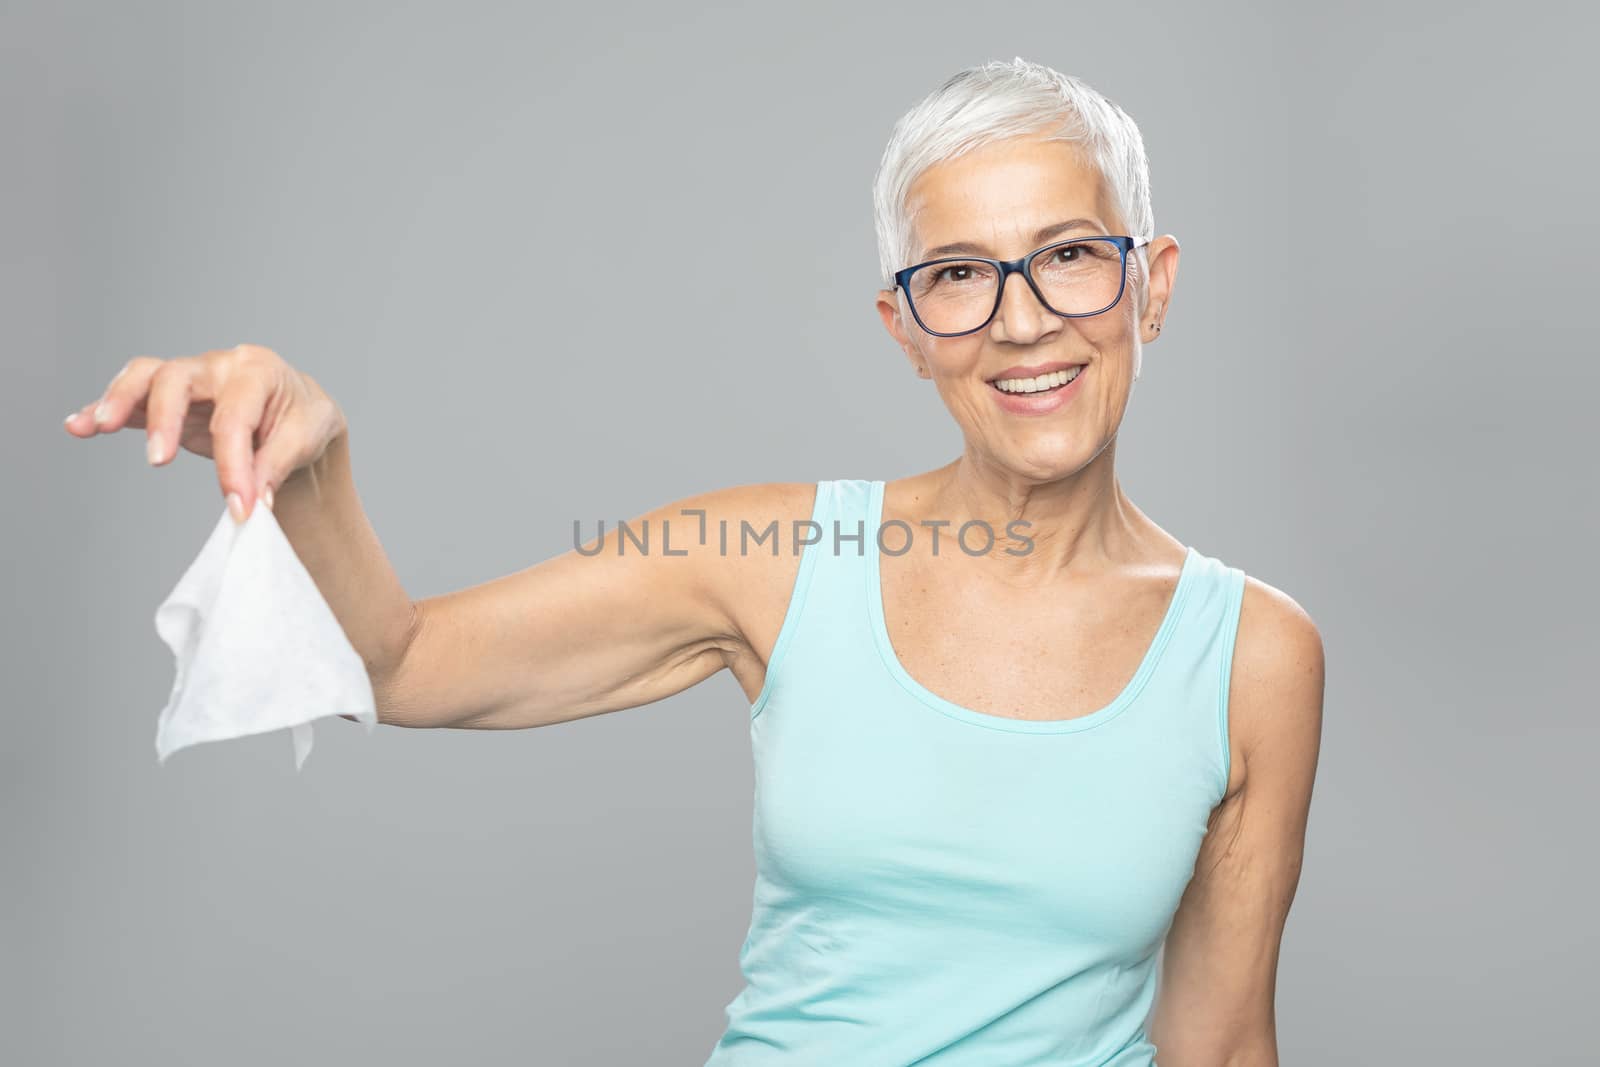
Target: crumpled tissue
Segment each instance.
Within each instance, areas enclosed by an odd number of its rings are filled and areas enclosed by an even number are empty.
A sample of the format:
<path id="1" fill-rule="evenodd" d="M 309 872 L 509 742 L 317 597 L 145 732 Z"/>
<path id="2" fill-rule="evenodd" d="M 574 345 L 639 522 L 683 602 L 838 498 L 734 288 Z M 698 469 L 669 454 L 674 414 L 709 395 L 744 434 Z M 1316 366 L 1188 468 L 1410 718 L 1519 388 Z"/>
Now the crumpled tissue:
<path id="1" fill-rule="evenodd" d="M 290 728 L 297 772 L 312 748 L 312 720 L 338 714 L 351 715 L 364 724 L 369 737 L 378 723 L 374 696 L 366 667 L 268 507 L 258 500 L 247 520 L 238 524 L 226 509 L 199 554 L 155 613 L 155 630 L 175 656 L 176 675 L 168 702 L 159 715 L 156 738 L 158 763 L 187 746 Z"/>

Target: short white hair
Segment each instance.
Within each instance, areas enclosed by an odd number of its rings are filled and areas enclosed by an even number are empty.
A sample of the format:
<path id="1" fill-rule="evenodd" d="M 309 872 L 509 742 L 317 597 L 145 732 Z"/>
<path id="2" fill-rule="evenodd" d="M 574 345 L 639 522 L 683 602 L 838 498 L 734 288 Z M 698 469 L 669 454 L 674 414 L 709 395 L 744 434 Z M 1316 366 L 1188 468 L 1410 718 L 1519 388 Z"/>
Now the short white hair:
<path id="1" fill-rule="evenodd" d="M 1036 134 L 1077 144 L 1086 162 L 1098 168 L 1107 192 L 1132 237 L 1150 240 L 1154 235 L 1148 163 L 1140 130 L 1129 115 L 1107 97 L 1081 80 L 1019 57 L 1009 62 L 995 60 L 961 70 L 896 121 L 873 184 L 874 211 L 883 288 L 894 287 L 893 273 L 911 264 L 912 227 L 906 212 L 906 196 L 912 184 L 926 169 L 985 144 L 1024 134 Z M 1139 267 L 1145 267 L 1144 248 L 1137 249 Z"/>

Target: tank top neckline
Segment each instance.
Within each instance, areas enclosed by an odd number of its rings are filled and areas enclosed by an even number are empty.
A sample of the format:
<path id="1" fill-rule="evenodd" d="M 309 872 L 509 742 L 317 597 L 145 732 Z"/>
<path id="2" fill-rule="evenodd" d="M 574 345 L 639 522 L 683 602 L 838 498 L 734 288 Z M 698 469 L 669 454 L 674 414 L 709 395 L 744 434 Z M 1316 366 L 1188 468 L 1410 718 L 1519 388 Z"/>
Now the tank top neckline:
<path id="1" fill-rule="evenodd" d="M 882 520 L 885 480 L 872 480 L 866 502 L 868 539 L 867 566 L 863 568 L 872 639 L 882 664 L 899 685 L 919 702 L 954 719 L 977 726 L 1018 733 L 1068 733 L 1092 729 L 1114 719 L 1135 700 L 1155 670 L 1164 649 L 1175 631 L 1185 598 L 1195 580 L 1200 558 L 1193 546 L 1186 545 L 1179 576 L 1161 622 L 1133 676 L 1111 702 L 1090 713 L 1066 719 L 1046 720 L 1020 719 L 983 712 L 943 698 L 916 681 L 903 666 L 893 648 L 885 622 L 877 536 Z"/>

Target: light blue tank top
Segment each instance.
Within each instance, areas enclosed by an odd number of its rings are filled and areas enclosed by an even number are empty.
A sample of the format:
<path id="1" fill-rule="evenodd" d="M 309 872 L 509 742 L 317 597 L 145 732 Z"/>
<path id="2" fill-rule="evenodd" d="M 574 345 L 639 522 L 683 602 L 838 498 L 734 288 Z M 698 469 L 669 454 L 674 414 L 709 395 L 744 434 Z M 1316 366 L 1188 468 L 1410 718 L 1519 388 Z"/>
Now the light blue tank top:
<path id="1" fill-rule="evenodd" d="M 1145 1025 L 1156 994 L 1156 958 L 1228 779 L 1227 690 L 1244 574 L 1190 547 L 1166 615 L 1134 676 L 1111 703 L 1085 716 L 1057 721 L 1018 720 L 961 707 L 923 688 L 899 663 L 885 630 L 878 567 L 883 481 L 820 481 L 812 516 L 823 536 L 803 550 L 792 594 L 750 722 L 755 776 L 753 842 L 757 869 L 749 933 L 738 955 L 745 986 L 726 1007 L 727 1025 L 705 1067 L 849 1065 L 861 1067 L 1156 1067 Z M 896 553 L 907 543 L 904 526 L 883 532 L 882 548 Z"/>

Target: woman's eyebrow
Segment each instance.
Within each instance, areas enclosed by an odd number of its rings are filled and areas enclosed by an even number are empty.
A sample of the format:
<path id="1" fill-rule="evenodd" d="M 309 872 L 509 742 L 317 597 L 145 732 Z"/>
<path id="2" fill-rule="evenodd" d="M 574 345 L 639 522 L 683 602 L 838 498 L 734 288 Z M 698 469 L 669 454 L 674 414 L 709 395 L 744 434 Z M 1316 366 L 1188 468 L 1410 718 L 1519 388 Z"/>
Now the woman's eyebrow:
<path id="1" fill-rule="evenodd" d="M 1075 228 L 1103 229 L 1095 220 L 1083 218 L 1075 218 L 1070 220 L 1059 222 L 1043 227 L 1035 233 L 1033 240 L 1042 242 L 1052 237 Z M 965 241 L 961 241 L 942 245 L 926 250 L 923 258 L 929 258 L 940 255 L 959 253 L 986 254 L 986 249 L 981 244 Z"/>

